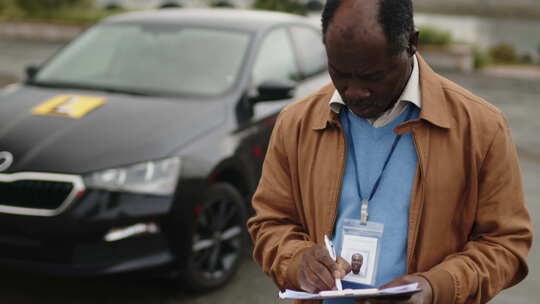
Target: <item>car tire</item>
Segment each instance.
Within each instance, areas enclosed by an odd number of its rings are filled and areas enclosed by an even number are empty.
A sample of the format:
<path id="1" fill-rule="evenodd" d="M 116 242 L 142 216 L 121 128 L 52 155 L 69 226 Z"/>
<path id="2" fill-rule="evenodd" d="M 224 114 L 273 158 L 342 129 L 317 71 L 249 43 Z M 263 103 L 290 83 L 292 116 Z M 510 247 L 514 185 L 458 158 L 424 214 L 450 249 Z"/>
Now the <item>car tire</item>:
<path id="1" fill-rule="evenodd" d="M 194 207 L 195 214 L 191 229 L 191 238 L 185 239 L 188 244 L 188 254 L 183 253 L 178 257 L 186 260 L 179 262 L 183 264 L 179 273 L 179 282 L 184 289 L 199 292 L 213 290 L 227 283 L 235 274 L 246 251 L 247 241 L 245 226 L 247 215 L 247 208 L 242 196 L 236 188 L 227 183 L 217 183 L 210 186 L 204 196 L 203 203 Z"/>

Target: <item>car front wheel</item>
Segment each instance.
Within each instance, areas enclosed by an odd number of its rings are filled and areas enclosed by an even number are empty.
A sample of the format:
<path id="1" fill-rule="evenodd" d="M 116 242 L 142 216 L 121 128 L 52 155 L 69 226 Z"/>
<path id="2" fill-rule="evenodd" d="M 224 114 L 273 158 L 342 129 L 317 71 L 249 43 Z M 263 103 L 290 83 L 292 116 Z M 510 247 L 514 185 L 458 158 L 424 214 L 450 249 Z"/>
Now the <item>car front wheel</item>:
<path id="1" fill-rule="evenodd" d="M 236 272 L 239 266 L 241 258 L 246 249 L 245 223 L 247 215 L 246 207 L 241 195 L 233 186 L 227 183 L 216 183 L 209 188 L 201 205 L 195 206 L 193 233 L 191 239 L 190 253 L 187 258 L 187 264 L 181 274 L 183 284 L 191 290 L 202 291 L 214 289 L 228 282 Z"/>

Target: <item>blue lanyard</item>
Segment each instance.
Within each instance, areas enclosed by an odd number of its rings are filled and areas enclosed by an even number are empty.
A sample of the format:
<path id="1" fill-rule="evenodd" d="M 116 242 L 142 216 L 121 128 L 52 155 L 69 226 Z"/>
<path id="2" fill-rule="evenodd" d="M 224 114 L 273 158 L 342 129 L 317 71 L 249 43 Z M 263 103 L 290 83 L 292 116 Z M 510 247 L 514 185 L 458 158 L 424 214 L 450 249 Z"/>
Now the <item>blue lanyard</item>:
<path id="1" fill-rule="evenodd" d="M 349 145 L 352 153 L 352 157 L 354 166 L 354 170 L 356 178 L 356 183 L 359 197 L 362 203 L 361 208 L 361 224 L 366 225 L 368 217 L 368 209 L 369 201 L 371 201 L 377 191 L 384 172 L 402 136 L 400 135 L 396 135 L 393 142 L 390 152 L 387 156 L 382 169 L 371 191 L 368 199 L 363 198 L 360 184 L 360 180 L 358 172 L 357 164 L 354 141 L 354 137 L 351 130 L 351 121 L 349 117 L 349 113 L 345 113 L 348 125 L 348 131 L 351 141 L 350 139 Z M 409 106 L 408 113 L 405 119 L 405 122 L 411 118 L 413 110 L 411 106 Z"/>

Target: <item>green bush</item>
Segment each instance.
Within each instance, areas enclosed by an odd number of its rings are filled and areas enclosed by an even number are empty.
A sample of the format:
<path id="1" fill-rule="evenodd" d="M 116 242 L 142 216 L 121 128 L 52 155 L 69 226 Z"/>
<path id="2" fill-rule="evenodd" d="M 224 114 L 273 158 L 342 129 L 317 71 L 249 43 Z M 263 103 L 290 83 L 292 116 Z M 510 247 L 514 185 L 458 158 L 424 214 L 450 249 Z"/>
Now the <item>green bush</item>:
<path id="1" fill-rule="evenodd" d="M 214 1 L 210 3 L 210 7 L 221 8 L 234 8 L 234 5 L 228 1 L 226 0 L 214 0 Z"/>
<path id="2" fill-rule="evenodd" d="M 41 20 L 52 20 L 66 23 L 83 24 L 92 24 L 106 17 L 123 12 L 124 10 L 112 10 L 97 9 L 95 5 L 95 0 L 7 0 L 13 3 L 12 7 L 3 13 L 3 17 L 11 19 L 28 20 L 36 19 Z"/>
<path id="3" fill-rule="evenodd" d="M 307 10 L 305 6 L 296 0 L 256 0 L 253 6 L 256 9 L 279 11 L 293 13 L 303 15 L 307 14 Z"/>
<path id="4" fill-rule="evenodd" d="M 55 14 L 59 11 L 69 9 L 87 9 L 92 7 L 95 1 L 91 0 L 38 0 L 40 1 L 32 0 L 14 0 L 17 7 L 21 9 L 27 16 L 50 16 Z"/>
<path id="5" fill-rule="evenodd" d="M 123 9 L 121 5 L 114 3 L 110 3 L 106 5 L 105 5 L 104 9 L 108 11 L 122 10 Z"/>
<path id="6" fill-rule="evenodd" d="M 419 27 L 420 34 L 419 39 L 419 45 L 449 45 L 452 41 L 452 36 L 450 32 L 431 27 Z"/>
<path id="7" fill-rule="evenodd" d="M 307 11 L 318 12 L 322 11 L 324 6 L 322 2 L 317 0 L 311 0 L 306 3 L 306 9 Z"/>
<path id="8" fill-rule="evenodd" d="M 515 63 L 517 62 L 519 58 L 516 49 L 511 45 L 507 43 L 500 43 L 490 48 L 489 53 L 494 62 L 501 63 Z"/>
<path id="9" fill-rule="evenodd" d="M 534 60 L 533 56 L 529 53 L 524 53 L 519 56 L 519 62 L 523 64 L 531 64 L 535 61 Z"/>
<path id="10" fill-rule="evenodd" d="M 11 0 L 0 0 L 0 14 L 2 14 L 6 12 L 8 10 L 13 8 L 14 6 L 13 1 Z"/>
<path id="11" fill-rule="evenodd" d="M 181 8 L 184 6 L 180 3 L 174 2 L 166 2 L 159 7 L 162 9 L 176 9 Z"/>
<path id="12" fill-rule="evenodd" d="M 476 47 L 475 47 L 473 51 L 474 68 L 476 69 L 480 69 L 490 64 L 491 60 L 491 59 L 488 53 Z"/>
<path id="13" fill-rule="evenodd" d="M 536 61 L 539 65 L 540 63 L 540 44 L 538 44 L 537 49 L 537 54 L 538 52 L 537 56 Z"/>

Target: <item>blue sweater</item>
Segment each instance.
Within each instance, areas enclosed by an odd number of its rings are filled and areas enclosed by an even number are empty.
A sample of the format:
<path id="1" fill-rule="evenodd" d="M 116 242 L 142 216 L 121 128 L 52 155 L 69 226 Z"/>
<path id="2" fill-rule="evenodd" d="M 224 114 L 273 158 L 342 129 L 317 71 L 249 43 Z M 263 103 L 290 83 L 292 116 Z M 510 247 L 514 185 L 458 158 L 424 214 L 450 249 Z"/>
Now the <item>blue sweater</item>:
<path id="1" fill-rule="evenodd" d="M 412 184 L 415 177 L 417 165 L 417 156 L 411 133 L 405 133 L 401 138 L 382 176 L 378 189 L 373 198 L 369 203 L 369 221 L 384 223 L 384 231 L 376 279 L 376 287 L 383 285 L 406 273 L 408 218 Z M 355 156 L 349 147 L 348 152 L 334 234 L 334 241 L 337 253 L 341 253 L 343 233 L 343 223 L 345 219 L 360 219 L 361 203 L 356 185 L 357 181 L 352 157 L 356 157 L 362 197 L 368 199 L 390 151 L 396 134 L 392 130 L 404 121 L 411 110 L 411 119 L 417 119 L 420 109 L 410 103 L 406 110 L 389 124 L 379 128 L 375 128 L 366 120 L 345 109 L 341 113 L 340 118 L 349 146 L 351 142 L 351 136 L 354 136 Z M 344 288 L 367 288 L 369 287 L 343 281 Z M 339 300 L 325 301 L 325 303 L 353 303 L 353 300 Z M 351 121 L 350 134 L 348 125 Z"/>

